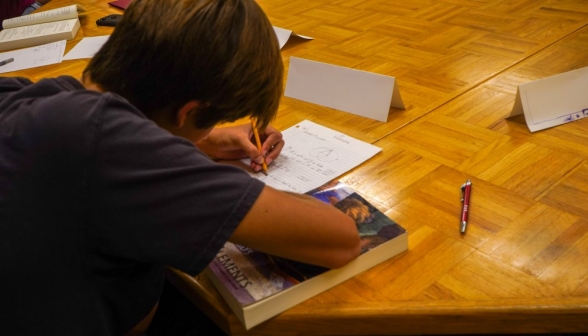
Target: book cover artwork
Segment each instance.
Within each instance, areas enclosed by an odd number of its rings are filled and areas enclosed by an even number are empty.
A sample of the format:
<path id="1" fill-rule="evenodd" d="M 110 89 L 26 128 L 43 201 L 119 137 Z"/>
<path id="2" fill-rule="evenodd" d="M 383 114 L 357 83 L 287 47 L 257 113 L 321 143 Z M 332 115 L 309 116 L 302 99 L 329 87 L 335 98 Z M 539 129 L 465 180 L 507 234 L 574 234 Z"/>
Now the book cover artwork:
<path id="1" fill-rule="evenodd" d="M 285 290 L 329 270 L 326 268 L 302 263 L 261 253 L 243 246 L 230 243 L 226 243 L 224 248 L 220 250 L 215 259 L 209 266 L 235 298 L 244 306 L 251 304 Z M 338 182 L 332 182 L 306 193 L 324 202 L 333 205 L 355 219 L 357 227 L 361 237 L 362 254 L 404 233 L 405 229 L 400 226 L 377 209 L 346 185 Z"/>

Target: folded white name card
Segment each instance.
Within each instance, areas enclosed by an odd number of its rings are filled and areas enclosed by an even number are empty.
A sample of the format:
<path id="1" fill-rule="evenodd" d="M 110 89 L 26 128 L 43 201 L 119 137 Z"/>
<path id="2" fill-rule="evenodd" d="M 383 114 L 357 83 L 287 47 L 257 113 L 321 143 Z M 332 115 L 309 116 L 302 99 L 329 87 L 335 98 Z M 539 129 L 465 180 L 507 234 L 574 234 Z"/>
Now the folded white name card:
<path id="1" fill-rule="evenodd" d="M 588 67 L 560 74 L 532 82 L 519 85 L 515 102 L 513 109 L 508 117 L 519 115 L 524 113 L 526 123 L 531 132 L 533 132 L 577 120 L 588 116 Z"/>
<path id="2" fill-rule="evenodd" d="M 387 121 L 390 106 L 405 109 L 395 78 L 388 76 L 304 59 L 291 57 L 285 92 L 285 96 L 309 102 L 385 122 Z"/>
<path id="3" fill-rule="evenodd" d="M 280 49 L 285 45 L 291 36 L 293 36 L 308 40 L 312 40 L 314 38 L 310 37 L 301 35 L 295 33 L 290 30 L 274 26 L 273 27 L 274 31 L 278 39 Z"/>

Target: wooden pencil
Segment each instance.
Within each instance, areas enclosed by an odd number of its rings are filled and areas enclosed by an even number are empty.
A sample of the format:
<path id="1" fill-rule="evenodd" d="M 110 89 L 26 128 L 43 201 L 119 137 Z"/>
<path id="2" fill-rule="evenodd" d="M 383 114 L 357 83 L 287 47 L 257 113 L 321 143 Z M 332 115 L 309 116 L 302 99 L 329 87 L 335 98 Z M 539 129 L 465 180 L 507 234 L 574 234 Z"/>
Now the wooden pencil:
<path id="1" fill-rule="evenodd" d="M 260 152 L 261 152 L 262 146 L 261 148 L 261 143 L 260 138 L 256 124 L 252 118 L 251 121 L 251 125 L 254 135 L 256 142 L 257 147 Z M 268 175 L 267 170 L 268 170 L 267 165 L 265 161 L 265 157 L 263 157 L 262 166 L 264 175 Z"/>

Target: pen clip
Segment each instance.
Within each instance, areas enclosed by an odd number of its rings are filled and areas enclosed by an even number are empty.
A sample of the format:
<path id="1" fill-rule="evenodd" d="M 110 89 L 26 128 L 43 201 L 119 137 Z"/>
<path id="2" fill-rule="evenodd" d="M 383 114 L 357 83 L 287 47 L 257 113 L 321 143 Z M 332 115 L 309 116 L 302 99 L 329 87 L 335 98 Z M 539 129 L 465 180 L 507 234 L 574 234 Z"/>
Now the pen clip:
<path id="1" fill-rule="evenodd" d="M 461 201 L 463 204 L 465 197 L 465 193 L 466 183 L 464 183 L 461 187 Z"/>

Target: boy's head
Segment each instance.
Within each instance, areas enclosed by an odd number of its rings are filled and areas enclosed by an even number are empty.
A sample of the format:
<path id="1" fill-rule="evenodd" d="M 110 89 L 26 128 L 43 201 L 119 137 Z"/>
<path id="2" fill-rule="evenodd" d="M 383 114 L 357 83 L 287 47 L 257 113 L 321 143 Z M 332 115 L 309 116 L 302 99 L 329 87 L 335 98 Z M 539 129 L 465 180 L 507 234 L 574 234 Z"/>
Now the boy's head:
<path id="1" fill-rule="evenodd" d="M 127 9 L 108 41 L 89 63 L 83 74 L 106 91 L 114 92 L 124 97 L 152 119 L 161 118 L 175 118 L 176 111 L 188 102 L 195 100 L 199 102 L 199 108 L 193 119 L 196 127 L 204 129 L 223 122 L 232 121 L 249 116 L 257 119 L 260 126 L 266 126 L 276 113 L 282 91 L 283 67 L 278 42 L 272 27 L 264 13 L 254 0 L 134 0 Z"/>

